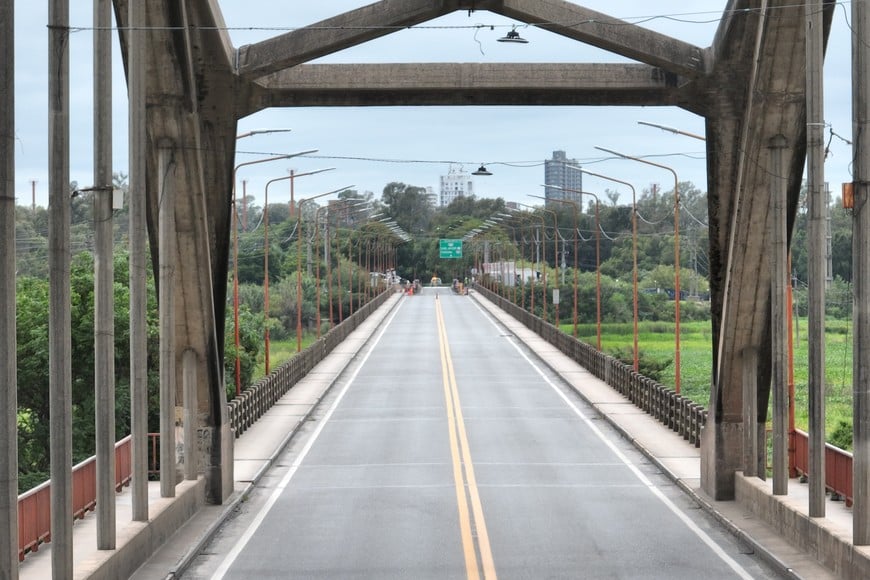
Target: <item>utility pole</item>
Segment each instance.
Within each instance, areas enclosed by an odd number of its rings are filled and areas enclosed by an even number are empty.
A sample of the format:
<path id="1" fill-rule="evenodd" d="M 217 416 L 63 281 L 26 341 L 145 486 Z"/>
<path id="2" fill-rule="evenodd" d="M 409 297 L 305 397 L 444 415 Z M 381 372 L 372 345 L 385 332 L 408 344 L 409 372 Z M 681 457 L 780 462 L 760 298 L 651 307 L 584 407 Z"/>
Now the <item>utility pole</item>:
<path id="1" fill-rule="evenodd" d="M 853 314 L 853 543 L 857 546 L 870 545 L 870 202 L 870 143 L 867 138 L 870 127 L 870 52 L 866 40 L 870 35 L 870 6 L 865 2 L 852 2 L 852 58 L 854 171 L 853 177 Z"/>
<path id="2" fill-rule="evenodd" d="M 94 182 L 93 198 L 95 237 L 94 307 L 95 311 L 94 336 L 95 363 L 96 455 L 97 544 L 99 550 L 113 550 L 116 544 L 115 453 L 114 285 L 112 212 L 113 206 L 112 169 L 112 139 L 111 32 L 112 6 L 110 0 L 95 0 L 94 7 Z"/>
<path id="3" fill-rule="evenodd" d="M 826 239 L 826 214 L 827 204 L 824 177 L 824 121 L 823 98 L 823 11 L 822 0 L 813 0 L 805 4 L 806 20 L 807 169 L 809 218 L 808 231 L 808 412 L 809 517 L 820 517 L 825 516 L 825 380 L 825 341 Z"/>
<path id="4" fill-rule="evenodd" d="M 130 2 L 128 8 L 129 29 L 127 33 L 128 44 L 129 144 L 129 225 L 130 345 L 130 374 L 132 453 L 132 520 L 140 522 L 149 520 L 148 493 L 148 414 L 146 293 L 146 129 L 145 74 L 147 48 L 144 33 L 146 23 L 146 2 Z"/>
<path id="5" fill-rule="evenodd" d="M 49 377 L 51 506 L 52 574 L 58 580 L 73 577 L 72 414 L 71 345 L 71 330 L 70 225 L 71 217 L 69 176 L 69 0 L 49 0 L 48 58 L 49 177 Z"/>
<path id="6" fill-rule="evenodd" d="M 15 180 L 14 69 L 14 0 L 0 0 L 0 103 L 5 104 L 0 109 L 0 573 L 10 580 L 18 579 L 18 511 L 17 498 L 18 478 L 17 417 L 17 371 L 16 308 Z"/>
<path id="7" fill-rule="evenodd" d="M 32 181 L 31 179 L 32 199 L 32 208 L 31 206 L 32 211 L 35 211 L 36 205 L 36 188 L 37 180 L 33 179 Z"/>

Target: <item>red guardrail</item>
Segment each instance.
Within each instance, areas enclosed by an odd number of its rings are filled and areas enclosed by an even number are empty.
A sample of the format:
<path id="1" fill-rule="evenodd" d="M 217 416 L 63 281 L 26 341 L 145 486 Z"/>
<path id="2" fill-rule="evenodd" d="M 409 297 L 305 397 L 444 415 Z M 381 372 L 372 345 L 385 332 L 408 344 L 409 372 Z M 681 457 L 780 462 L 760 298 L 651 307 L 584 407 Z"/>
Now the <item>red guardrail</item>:
<path id="1" fill-rule="evenodd" d="M 18 514 L 19 560 L 23 560 L 27 552 L 36 552 L 41 544 L 50 541 L 50 511 L 51 497 L 49 480 L 26 492 L 18 497 Z M 92 457 L 75 466 L 72 473 L 73 483 L 73 513 L 75 518 L 81 518 L 96 506 L 96 457 Z M 116 489 L 119 490 L 130 482 L 132 476 L 131 437 L 127 436 L 115 444 L 116 479 Z"/>
<path id="2" fill-rule="evenodd" d="M 847 506 L 851 506 L 853 498 L 852 489 L 852 474 L 853 458 L 852 454 L 830 444 L 826 444 L 825 457 L 826 488 L 833 493 L 837 494 L 844 498 Z M 794 455 L 795 461 L 794 468 L 802 475 L 810 476 L 808 461 L 808 433 L 797 429 L 791 435 L 791 445 L 795 451 Z"/>

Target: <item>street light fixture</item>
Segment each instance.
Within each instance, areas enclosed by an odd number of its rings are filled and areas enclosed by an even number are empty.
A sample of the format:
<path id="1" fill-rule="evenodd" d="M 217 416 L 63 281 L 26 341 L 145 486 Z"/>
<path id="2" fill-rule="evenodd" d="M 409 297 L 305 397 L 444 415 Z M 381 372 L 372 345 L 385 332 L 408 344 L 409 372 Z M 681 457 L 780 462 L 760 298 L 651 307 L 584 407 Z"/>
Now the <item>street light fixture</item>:
<path id="1" fill-rule="evenodd" d="M 681 375 L 680 354 L 681 334 L 680 325 L 681 317 L 680 312 L 681 296 L 680 273 L 680 229 L 679 225 L 680 215 L 679 203 L 680 203 L 678 177 L 676 171 L 670 167 L 644 159 L 627 155 L 601 147 L 596 147 L 596 149 L 627 159 L 670 171 L 674 178 L 674 251 L 675 271 L 674 275 L 675 309 L 675 394 L 681 394 Z"/>
<path id="2" fill-rule="evenodd" d="M 265 134 L 278 133 L 291 132 L 293 129 L 286 128 L 280 129 L 277 128 L 273 129 L 256 129 L 245 132 L 240 134 L 236 136 L 236 140 L 242 139 L 251 136 Z"/>
<path id="3" fill-rule="evenodd" d="M 489 171 L 488 171 L 484 164 L 481 164 L 479 168 L 476 171 L 472 172 L 472 175 L 479 176 L 490 176 L 493 174 Z"/>
<path id="4" fill-rule="evenodd" d="M 652 127 L 660 129 L 674 134 L 686 136 L 700 140 L 706 141 L 705 137 L 668 126 L 642 121 L 637 121 L 638 124 Z"/>

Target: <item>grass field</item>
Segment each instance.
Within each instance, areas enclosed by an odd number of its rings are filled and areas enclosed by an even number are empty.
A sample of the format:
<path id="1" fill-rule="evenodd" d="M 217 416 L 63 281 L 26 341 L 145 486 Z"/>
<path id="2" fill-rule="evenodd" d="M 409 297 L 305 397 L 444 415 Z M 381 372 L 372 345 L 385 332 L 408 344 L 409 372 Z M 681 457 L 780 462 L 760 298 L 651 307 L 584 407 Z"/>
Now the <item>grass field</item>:
<path id="1" fill-rule="evenodd" d="M 850 320 L 828 320 L 826 326 L 825 360 L 826 364 L 826 430 L 828 434 L 843 420 L 851 424 L 852 416 L 852 337 Z M 681 391 L 683 395 L 708 408 L 712 365 L 712 340 L 710 322 L 683 322 L 681 326 Z M 674 387 L 674 324 L 656 323 L 640 323 L 638 340 L 641 356 L 672 363 L 662 372 L 660 383 Z M 798 428 L 806 430 L 808 413 L 807 382 L 808 349 L 806 332 L 807 319 L 799 319 L 794 336 L 795 421 Z M 632 347 L 632 324 L 602 325 L 602 348 L 611 355 L 619 351 L 630 352 Z M 595 345 L 595 325 L 578 326 L 579 339 Z M 563 325 L 563 331 L 572 333 L 572 325 Z"/>

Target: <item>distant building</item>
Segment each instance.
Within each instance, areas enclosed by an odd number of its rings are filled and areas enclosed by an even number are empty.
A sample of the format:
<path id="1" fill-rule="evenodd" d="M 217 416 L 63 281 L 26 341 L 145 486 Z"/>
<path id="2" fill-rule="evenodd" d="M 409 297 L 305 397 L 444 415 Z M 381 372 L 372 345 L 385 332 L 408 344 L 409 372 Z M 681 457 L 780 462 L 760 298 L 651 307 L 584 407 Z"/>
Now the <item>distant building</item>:
<path id="1" fill-rule="evenodd" d="M 577 192 L 582 191 L 582 172 L 578 170 L 579 165 L 576 159 L 567 159 L 565 151 L 558 150 L 553 152 L 552 159 L 546 160 L 544 171 L 545 196 L 548 201 L 552 199 L 565 200 L 576 202 L 581 202 L 581 195 Z M 571 191 L 566 191 L 558 188 L 563 188 Z"/>
<path id="2" fill-rule="evenodd" d="M 426 186 L 425 191 L 426 191 L 425 195 L 428 203 L 430 206 L 434 207 L 438 205 L 438 196 L 435 192 L 433 186 Z"/>
<path id="3" fill-rule="evenodd" d="M 463 170 L 451 167 L 447 176 L 442 175 L 440 179 L 440 207 L 447 207 L 453 200 L 459 197 L 468 196 L 473 194 L 473 183 L 470 175 Z"/>

